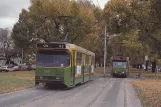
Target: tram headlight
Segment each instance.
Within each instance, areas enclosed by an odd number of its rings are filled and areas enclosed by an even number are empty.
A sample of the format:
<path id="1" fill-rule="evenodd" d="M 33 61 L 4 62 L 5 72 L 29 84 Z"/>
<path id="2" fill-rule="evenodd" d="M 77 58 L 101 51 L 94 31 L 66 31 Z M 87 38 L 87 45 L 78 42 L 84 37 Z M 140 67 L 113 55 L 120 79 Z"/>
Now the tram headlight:
<path id="1" fill-rule="evenodd" d="M 36 80 L 37 78 L 39 80 L 40 78 L 40 80 L 44 78 L 41 76 L 36 76 Z"/>
<path id="2" fill-rule="evenodd" d="M 57 77 L 55 78 L 58 80 L 61 78 Z"/>
<path id="3" fill-rule="evenodd" d="M 61 64 L 61 67 L 64 67 L 64 64 Z"/>
<path id="4" fill-rule="evenodd" d="M 56 80 L 63 80 L 63 77 L 56 77 Z"/>
<path id="5" fill-rule="evenodd" d="M 40 79 L 40 77 L 38 76 L 36 76 L 35 79 Z"/>
<path id="6" fill-rule="evenodd" d="M 40 80 L 44 79 L 42 78 L 44 77 L 40 76 Z"/>

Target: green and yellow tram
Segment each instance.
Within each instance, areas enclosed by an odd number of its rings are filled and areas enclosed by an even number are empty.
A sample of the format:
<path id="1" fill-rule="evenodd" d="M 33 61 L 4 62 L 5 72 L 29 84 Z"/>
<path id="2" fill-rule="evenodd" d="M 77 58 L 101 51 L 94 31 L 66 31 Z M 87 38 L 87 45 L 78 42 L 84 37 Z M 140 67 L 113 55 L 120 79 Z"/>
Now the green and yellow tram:
<path id="1" fill-rule="evenodd" d="M 120 56 L 114 56 L 111 58 L 112 62 L 112 68 L 111 73 L 113 77 L 116 76 L 122 76 L 127 77 L 129 72 L 129 58 L 128 57 Z"/>
<path id="2" fill-rule="evenodd" d="M 40 82 L 41 83 L 45 84 L 45 86 L 57 86 L 58 84 L 62 84 L 66 86 L 67 87 L 72 87 L 76 85 L 77 84 L 86 82 L 94 79 L 94 71 L 95 57 L 95 53 L 89 51 L 81 47 L 77 46 L 76 45 L 62 42 L 55 42 L 53 43 L 45 43 L 37 44 L 36 66 L 35 79 L 35 83 L 37 86 Z"/>

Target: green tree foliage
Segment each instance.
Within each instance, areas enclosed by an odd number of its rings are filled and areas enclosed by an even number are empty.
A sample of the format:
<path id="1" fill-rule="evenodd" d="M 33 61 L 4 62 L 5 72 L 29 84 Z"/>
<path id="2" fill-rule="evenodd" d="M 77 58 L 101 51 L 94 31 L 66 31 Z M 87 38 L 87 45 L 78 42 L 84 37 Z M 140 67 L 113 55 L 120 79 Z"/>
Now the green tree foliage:
<path id="1" fill-rule="evenodd" d="M 103 50 L 104 52 L 103 48 L 104 48 L 102 33 L 104 32 L 102 28 L 104 28 L 103 12 L 102 10 L 96 7 L 93 9 L 93 13 L 95 17 L 95 22 L 93 26 L 91 28 L 91 33 L 89 33 L 89 34 L 85 36 L 86 37 L 81 40 L 84 41 L 79 44 L 84 47 L 85 47 L 90 50 L 96 53 L 96 61 L 103 62 L 103 52 L 104 54 Z"/>
<path id="2" fill-rule="evenodd" d="M 124 50 L 122 51 L 124 55 L 129 55 L 134 63 L 139 63 L 141 58 L 143 59 L 143 56 L 147 54 L 151 56 L 150 60 L 155 59 L 156 59 L 161 50 L 160 43 L 161 43 L 160 38 L 160 34 L 161 28 L 160 30 L 161 23 L 161 19 L 160 14 L 161 16 L 160 9 L 161 1 L 157 0 L 149 0 L 145 1 L 139 0 L 110 0 L 106 5 L 104 11 L 104 15 L 106 22 L 109 26 L 109 31 L 110 35 L 115 35 L 120 36 L 112 38 L 117 40 L 120 42 L 119 47 L 123 47 Z M 113 47 L 117 47 L 118 45 L 119 44 L 113 43 Z"/>
<path id="3" fill-rule="evenodd" d="M 102 50 L 101 51 L 99 50 L 103 48 L 102 47 L 101 41 L 99 35 L 101 35 L 103 29 L 101 28 L 104 22 L 102 20 L 102 10 L 96 7 L 88 2 L 82 3 L 84 2 L 79 2 L 64 0 L 31 0 L 31 5 L 28 10 L 23 9 L 19 16 L 19 20 L 14 26 L 12 34 L 12 38 L 14 39 L 15 44 L 19 49 L 23 48 L 25 52 L 23 53 L 27 54 L 31 53 L 31 54 L 35 52 L 35 49 L 36 43 L 43 42 L 58 42 L 64 40 L 65 37 L 68 37 L 68 41 L 75 44 L 79 45 L 92 51 L 96 52 L 97 56 L 99 56 L 97 59 L 99 60 Z"/>

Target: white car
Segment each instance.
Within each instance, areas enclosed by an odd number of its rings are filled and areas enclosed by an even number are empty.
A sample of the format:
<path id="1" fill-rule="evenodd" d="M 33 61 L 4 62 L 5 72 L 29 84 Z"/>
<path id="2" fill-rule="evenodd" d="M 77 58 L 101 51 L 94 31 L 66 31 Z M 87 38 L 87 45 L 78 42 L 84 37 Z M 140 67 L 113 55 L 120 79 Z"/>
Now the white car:
<path id="1" fill-rule="evenodd" d="M 0 71 L 5 71 L 6 72 L 13 71 L 13 68 L 8 66 L 1 66 L 0 69 Z"/>
<path id="2" fill-rule="evenodd" d="M 20 67 L 18 66 L 14 66 L 13 69 L 13 71 L 15 71 Z"/>

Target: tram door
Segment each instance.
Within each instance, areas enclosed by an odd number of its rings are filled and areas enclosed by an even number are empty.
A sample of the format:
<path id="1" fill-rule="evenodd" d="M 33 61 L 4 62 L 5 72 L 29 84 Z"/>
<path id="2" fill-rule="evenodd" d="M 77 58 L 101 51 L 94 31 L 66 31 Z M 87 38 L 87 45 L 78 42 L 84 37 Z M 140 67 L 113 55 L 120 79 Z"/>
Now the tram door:
<path id="1" fill-rule="evenodd" d="M 92 67 L 91 69 L 92 65 L 92 56 L 90 54 L 89 59 L 89 69 L 88 67 L 89 71 L 89 78 L 91 81 L 91 73 Z"/>
<path id="2" fill-rule="evenodd" d="M 82 82 L 84 82 L 84 77 L 85 65 L 85 54 L 82 54 L 82 75 L 83 79 Z"/>
<path id="3" fill-rule="evenodd" d="M 85 76 L 85 81 L 87 81 L 91 78 L 89 78 L 90 73 L 89 68 L 90 67 L 89 64 L 90 66 L 89 61 L 89 55 L 86 54 L 85 63 L 85 68 L 84 72 L 85 70 L 84 75 L 85 75 L 84 78 Z"/>
<path id="4" fill-rule="evenodd" d="M 76 61 L 75 63 L 76 59 L 76 53 L 75 55 L 76 51 L 73 51 L 72 54 L 72 61 L 71 62 L 72 64 L 70 65 L 72 65 L 71 69 L 72 67 L 71 71 L 71 75 L 72 77 L 70 78 L 74 79 L 71 81 L 73 81 L 73 85 L 75 85 L 75 74 L 76 70 L 75 72 L 76 68 Z"/>

